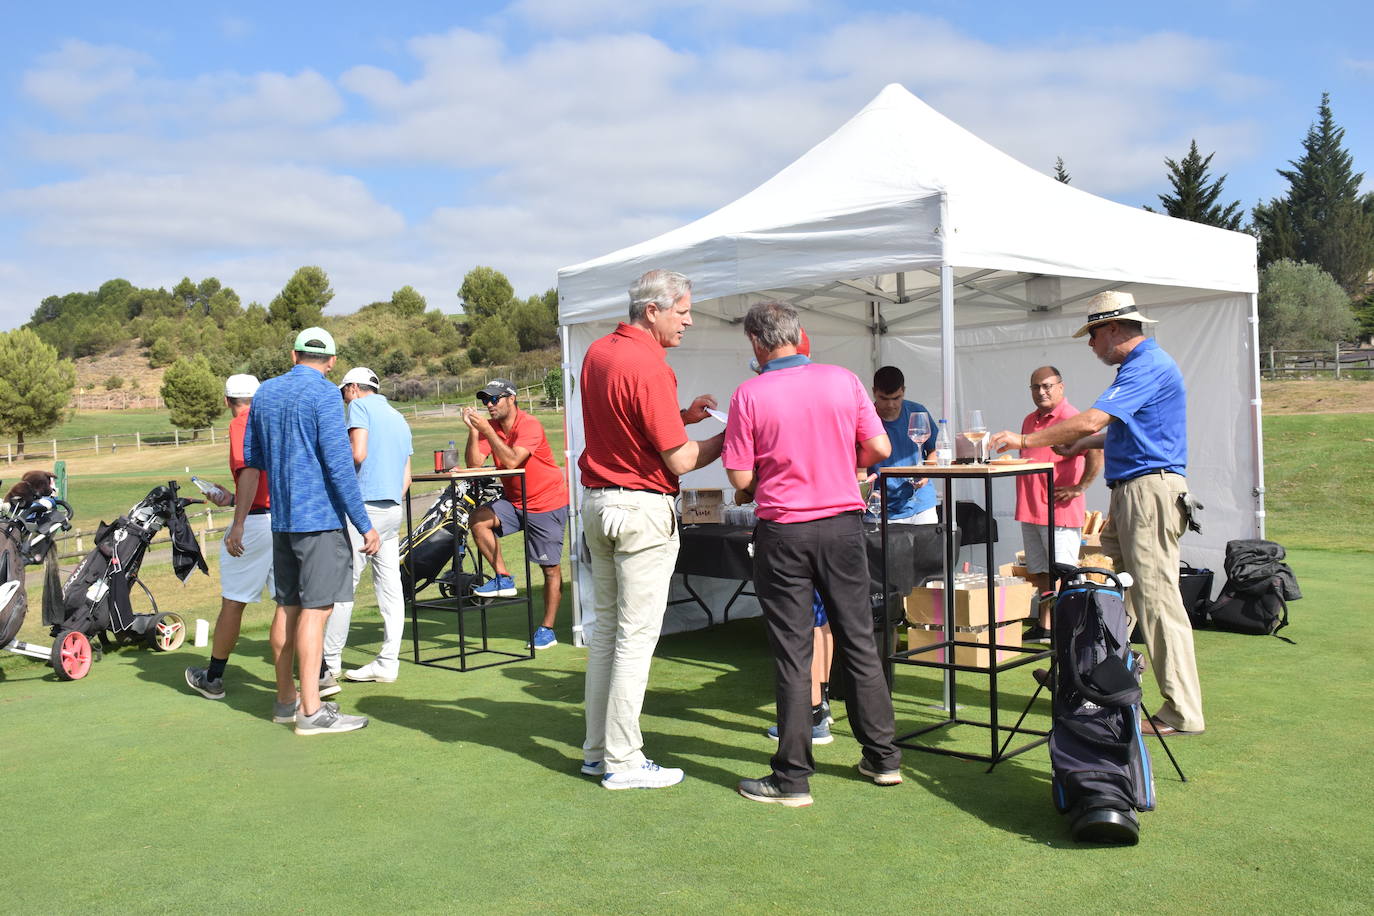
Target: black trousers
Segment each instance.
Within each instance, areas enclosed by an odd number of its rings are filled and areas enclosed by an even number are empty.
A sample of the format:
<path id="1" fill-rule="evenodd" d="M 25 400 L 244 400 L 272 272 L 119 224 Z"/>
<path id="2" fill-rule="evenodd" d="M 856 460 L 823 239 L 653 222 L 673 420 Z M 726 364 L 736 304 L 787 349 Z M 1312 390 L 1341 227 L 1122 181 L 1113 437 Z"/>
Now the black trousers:
<path id="1" fill-rule="evenodd" d="M 759 521 L 755 536 L 754 588 L 763 612 L 775 663 L 779 746 L 771 761 L 775 781 L 784 792 L 805 792 L 814 766 L 811 739 L 811 673 L 814 620 L 812 609 L 813 588 L 819 591 L 830 622 L 842 668 L 849 723 L 869 765 L 881 770 L 898 769 L 901 751 L 894 745 L 894 719 L 891 698 L 876 644 L 868 591 L 870 584 L 862 519 L 858 511 L 808 522 L 790 523 Z"/>

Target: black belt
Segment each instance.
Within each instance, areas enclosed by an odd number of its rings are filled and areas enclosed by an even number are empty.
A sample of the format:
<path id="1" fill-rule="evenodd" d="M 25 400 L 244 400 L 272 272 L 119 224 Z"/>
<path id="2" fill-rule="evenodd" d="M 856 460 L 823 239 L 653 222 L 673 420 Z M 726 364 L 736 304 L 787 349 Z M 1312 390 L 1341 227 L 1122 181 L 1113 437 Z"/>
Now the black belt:
<path id="1" fill-rule="evenodd" d="M 637 488 L 614 485 L 609 486 L 589 486 L 584 488 L 588 490 L 611 491 L 637 492 L 652 493 L 658 495 L 669 496 L 674 495 L 655 490 L 644 488 Z"/>
<path id="2" fill-rule="evenodd" d="M 1154 469 L 1126 478 L 1107 481 L 1107 488 L 1114 489 L 1119 485 L 1148 476 L 1163 476 L 1167 475 L 1180 476 L 1175 472 L 1162 469 Z"/>
<path id="3" fill-rule="evenodd" d="M 248 514 L 251 515 L 263 515 L 270 514 L 270 508 L 266 507 L 259 508 L 251 508 Z"/>

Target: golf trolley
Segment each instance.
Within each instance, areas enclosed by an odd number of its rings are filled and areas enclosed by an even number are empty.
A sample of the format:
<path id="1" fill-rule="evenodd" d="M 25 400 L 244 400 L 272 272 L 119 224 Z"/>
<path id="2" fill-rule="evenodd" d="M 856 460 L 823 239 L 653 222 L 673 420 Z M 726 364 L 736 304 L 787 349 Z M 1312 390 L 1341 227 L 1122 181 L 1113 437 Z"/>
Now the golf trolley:
<path id="1" fill-rule="evenodd" d="M 436 585 L 442 598 L 449 599 L 457 595 L 470 596 L 472 588 L 479 584 L 476 573 L 470 570 L 467 538 L 472 512 L 502 496 L 502 488 L 494 477 L 476 477 L 468 479 L 456 479 L 442 491 L 412 530 L 400 541 L 399 552 L 401 576 L 406 588 L 414 595 Z"/>
<path id="2" fill-rule="evenodd" d="M 85 676 L 94 660 L 99 660 L 105 652 L 121 646 L 141 645 L 168 652 L 183 645 L 187 627 L 181 614 L 159 611 L 154 595 L 138 575 L 147 547 L 165 526 L 170 534 L 174 573 L 184 582 L 195 568 L 209 572 L 185 513 L 185 507 L 202 501 L 179 496 L 177 483 L 170 480 L 166 486 L 158 486 L 112 524 L 101 523 L 96 533 L 95 546 L 68 577 L 57 598 L 55 564 L 45 581 L 42 622 L 50 628 L 54 641 L 49 652 L 21 642 L 7 646 L 14 652 L 48 659 L 60 680 L 75 680 Z M 145 613 L 135 612 L 132 597 L 135 585 L 143 593 L 151 610 Z M 24 615 L 22 609 L 13 628 L 16 633 Z M 8 582 L 0 588 L 0 600 L 11 586 Z M 14 589 L 22 596 L 22 577 Z"/>

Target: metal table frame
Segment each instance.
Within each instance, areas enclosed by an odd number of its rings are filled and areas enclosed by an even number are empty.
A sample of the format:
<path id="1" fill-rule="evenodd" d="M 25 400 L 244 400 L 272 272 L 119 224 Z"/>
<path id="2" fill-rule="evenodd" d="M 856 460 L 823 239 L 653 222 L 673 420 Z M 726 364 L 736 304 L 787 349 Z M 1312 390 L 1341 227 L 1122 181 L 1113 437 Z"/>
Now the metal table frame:
<path id="1" fill-rule="evenodd" d="M 998 645 L 997 632 L 1002 626 L 1019 625 L 1019 621 L 997 622 L 994 541 L 990 534 L 985 545 L 986 553 L 989 640 L 986 647 L 979 643 L 955 638 L 955 568 L 958 548 L 953 517 L 953 482 L 958 479 L 982 480 L 985 511 L 991 528 L 993 520 L 992 482 L 995 478 L 1045 474 L 1047 486 L 1049 528 L 1054 527 L 1054 465 L 1048 462 L 1005 465 L 973 465 L 888 467 L 880 470 L 881 478 L 942 478 L 945 514 L 944 640 L 930 645 L 898 652 L 893 645 L 894 627 L 900 622 L 892 619 L 892 602 L 884 602 L 883 654 L 891 687 L 894 663 L 939 669 L 946 672 L 946 719 L 897 736 L 896 742 L 900 747 L 989 763 L 989 772 L 999 762 L 1048 742 L 1048 731 L 1020 727 L 1020 722 L 1009 728 L 999 727 L 998 674 L 1052 656 L 1053 649 Z M 957 724 L 989 729 L 990 749 L 987 755 L 922 744 L 916 738 Z M 958 715 L 956 682 L 959 671 L 989 677 L 989 720 L 964 719 Z M 956 647 L 987 648 L 988 666 L 958 665 L 954 657 Z M 887 486 L 882 486 L 882 537 L 884 568 L 884 590 L 886 594 L 887 544 Z M 1033 740 L 1010 750 L 1006 748 L 1017 733 L 1035 736 Z M 1048 538 L 1048 568 L 1054 568 L 1054 538 Z M 924 659 L 917 656 L 943 650 L 945 660 Z M 1014 652 L 1021 656 L 1005 662 L 998 661 L 1002 652 Z M 1006 732 L 1006 740 L 999 745 L 999 733 Z"/>
<path id="2" fill-rule="evenodd" d="M 465 598 L 460 587 L 455 589 L 452 598 L 416 599 L 410 579 L 402 577 L 404 596 L 410 620 L 414 664 L 465 672 L 534 658 L 533 637 L 535 627 L 528 544 L 526 540 L 525 549 L 525 588 L 523 597 L 483 599 Z M 517 605 L 523 602 L 526 608 L 527 626 L 526 652 L 518 653 L 491 647 L 487 613 L 491 610 Z M 421 658 L 420 610 L 449 612 L 457 615 L 458 651 L 450 654 Z M 485 467 L 478 469 L 465 469 L 452 472 L 414 475 L 412 481 L 419 483 L 446 483 L 451 489 L 459 481 L 490 477 L 525 477 L 525 468 L 503 469 Z M 480 617 L 480 638 L 470 649 L 467 636 L 467 616 L 475 611 Z M 460 570 L 463 544 L 469 539 L 470 526 L 462 539 L 454 538 L 452 570 Z M 413 529 L 412 489 L 406 492 L 405 511 L 407 537 Z M 474 543 L 471 547 L 478 579 L 482 577 L 486 562 Z M 495 656 L 495 659 L 472 665 L 468 659 L 474 656 Z M 525 512 L 526 494 L 522 486 L 521 510 Z M 444 663 L 458 659 L 458 666 Z"/>

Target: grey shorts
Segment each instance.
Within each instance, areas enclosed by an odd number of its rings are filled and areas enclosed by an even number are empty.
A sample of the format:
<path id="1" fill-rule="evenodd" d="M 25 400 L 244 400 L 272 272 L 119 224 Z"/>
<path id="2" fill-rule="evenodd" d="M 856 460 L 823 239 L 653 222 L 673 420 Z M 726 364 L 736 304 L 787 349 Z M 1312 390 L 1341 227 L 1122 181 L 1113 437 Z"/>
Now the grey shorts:
<path id="1" fill-rule="evenodd" d="M 522 513 L 508 500 L 501 499 L 489 504 L 496 517 L 497 523 L 496 533 L 502 537 L 523 530 L 527 532 L 527 556 L 530 561 L 542 566 L 556 566 L 560 564 L 568 513 L 566 506 L 553 511 Z"/>
<path id="2" fill-rule="evenodd" d="M 273 562 L 277 604 L 288 607 L 329 608 L 336 603 L 353 600 L 353 548 L 343 528 L 312 532 L 273 532 Z"/>

